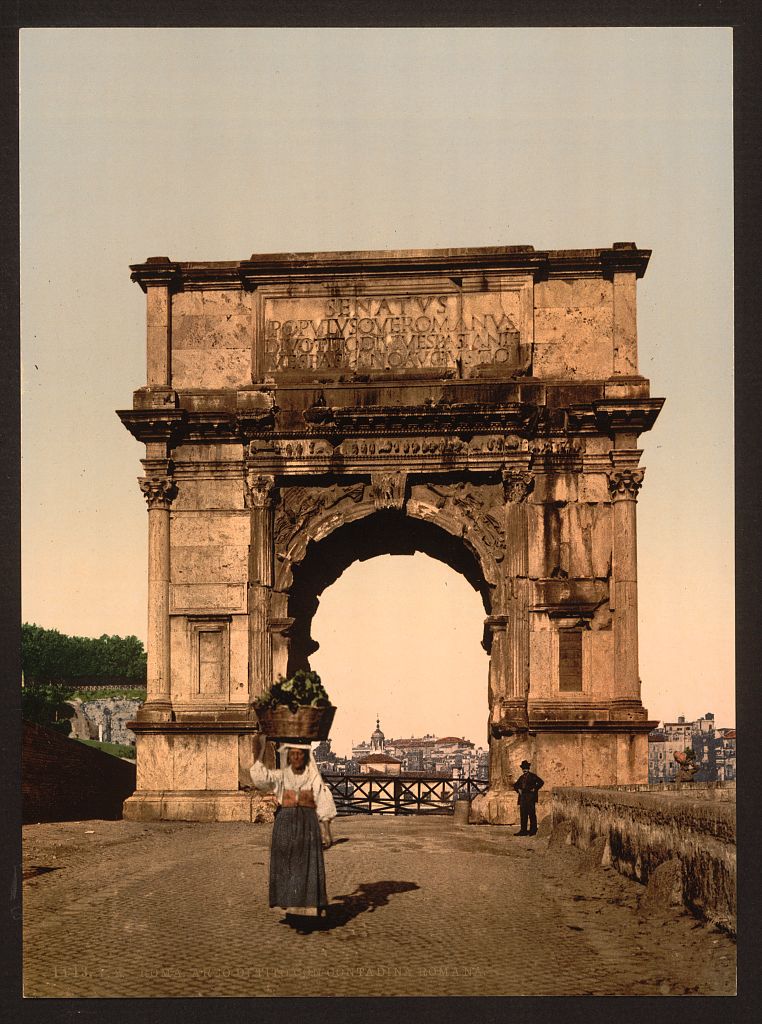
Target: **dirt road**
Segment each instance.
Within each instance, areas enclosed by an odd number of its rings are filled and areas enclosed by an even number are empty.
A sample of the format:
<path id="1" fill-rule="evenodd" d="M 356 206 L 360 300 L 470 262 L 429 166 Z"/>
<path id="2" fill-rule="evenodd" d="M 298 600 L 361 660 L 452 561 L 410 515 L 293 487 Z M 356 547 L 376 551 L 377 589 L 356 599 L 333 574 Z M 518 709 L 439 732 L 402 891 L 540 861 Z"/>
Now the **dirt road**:
<path id="1" fill-rule="evenodd" d="M 450 818 L 347 817 L 334 824 L 336 844 L 325 856 L 330 907 L 326 929 L 302 935 L 266 905 L 270 826 L 241 823 L 146 823 L 93 821 L 24 827 L 25 996 L 483 995 L 635 995 L 732 994 L 735 989 L 735 944 L 729 937 L 681 912 L 642 915 L 637 908 L 644 888 L 605 868 L 586 869 L 583 855 L 572 847 L 550 848 L 547 838 L 516 838 L 511 829 L 494 826 L 456 826 Z"/>

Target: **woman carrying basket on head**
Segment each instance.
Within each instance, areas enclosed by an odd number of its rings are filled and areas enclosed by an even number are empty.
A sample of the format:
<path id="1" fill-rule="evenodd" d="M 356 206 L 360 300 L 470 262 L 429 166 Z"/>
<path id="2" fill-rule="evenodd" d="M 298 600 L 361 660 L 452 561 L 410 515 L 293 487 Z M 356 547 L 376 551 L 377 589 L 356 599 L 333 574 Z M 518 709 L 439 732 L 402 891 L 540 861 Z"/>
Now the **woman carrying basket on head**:
<path id="1" fill-rule="evenodd" d="M 281 908 L 290 916 L 320 917 L 327 907 L 323 847 L 331 846 L 330 823 L 337 813 L 332 793 L 319 774 L 309 743 L 282 743 L 279 749 L 281 769 L 269 769 L 261 762 L 267 740 L 261 735 L 257 759 L 249 771 L 254 785 L 259 790 L 274 794 L 278 802 L 271 843 L 269 886 L 269 905 L 274 908 Z"/>

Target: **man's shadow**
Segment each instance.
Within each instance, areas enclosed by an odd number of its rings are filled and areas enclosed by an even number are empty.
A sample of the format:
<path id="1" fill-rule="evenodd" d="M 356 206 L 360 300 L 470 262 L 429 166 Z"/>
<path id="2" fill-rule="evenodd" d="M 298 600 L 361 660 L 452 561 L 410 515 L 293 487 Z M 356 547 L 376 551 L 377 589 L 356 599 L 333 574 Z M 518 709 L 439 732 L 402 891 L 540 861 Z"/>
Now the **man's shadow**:
<path id="1" fill-rule="evenodd" d="M 334 900 L 327 908 L 324 916 L 320 918 L 297 918 L 287 914 L 285 922 L 301 934 L 307 934 L 316 931 L 328 931 L 344 926 L 362 913 L 374 911 L 378 908 L 388 905 L 390 895 L 420 889 L 417 883 L 400 881 L 381 881 L 360 884 L 352 893 L 338 896 Z"/>

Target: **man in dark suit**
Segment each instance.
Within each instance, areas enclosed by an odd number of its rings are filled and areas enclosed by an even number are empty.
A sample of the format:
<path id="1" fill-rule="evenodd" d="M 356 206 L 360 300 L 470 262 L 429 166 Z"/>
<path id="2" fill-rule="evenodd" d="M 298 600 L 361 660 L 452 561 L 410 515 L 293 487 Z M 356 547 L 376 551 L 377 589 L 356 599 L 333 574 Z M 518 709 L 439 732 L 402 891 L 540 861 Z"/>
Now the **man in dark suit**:
<path id="1" fill-rule="evenodd" d="M 544 785 L 544 780 L 530 771 L 531 763 L 525 760 L 520 763 L 523 773 L 514 784 L 514 788 L 518 794 L 518 803 L 520 811 L 520 831 L 514 834 L 520 836 L 534 836 L 537 831 L 536 806 L 538 790 Z"/>

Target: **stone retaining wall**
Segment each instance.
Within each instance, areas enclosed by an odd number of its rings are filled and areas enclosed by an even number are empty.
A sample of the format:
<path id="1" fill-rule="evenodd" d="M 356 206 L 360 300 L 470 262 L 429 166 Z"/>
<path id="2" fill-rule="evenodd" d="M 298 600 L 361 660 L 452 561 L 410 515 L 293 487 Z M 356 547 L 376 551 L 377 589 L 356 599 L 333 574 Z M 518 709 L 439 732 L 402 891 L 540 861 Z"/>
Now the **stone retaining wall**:
<path id="1" fill-rule="evenodd" d="M 609 865 L 646 885 L 660 865 L 668 861 L 678 861 L 682 900 L 692 911 L 734 934 L 736 925 L 736 841 L 735 782 L 584 788 L 555 788 L 552 797 L 552 819 L 554 831 L 560 830 L 566 821 L 571 843 L 585 850 L 600 849 L 600 862 Z"/>
<path id="2" fill-rule="evenodd" d="M 135 790 L 136 770 L 134 764 L 35 724 L 24 721 L 22 744 L 22 798 L 24 823 L 121 818 L 123 801 Z"/>

